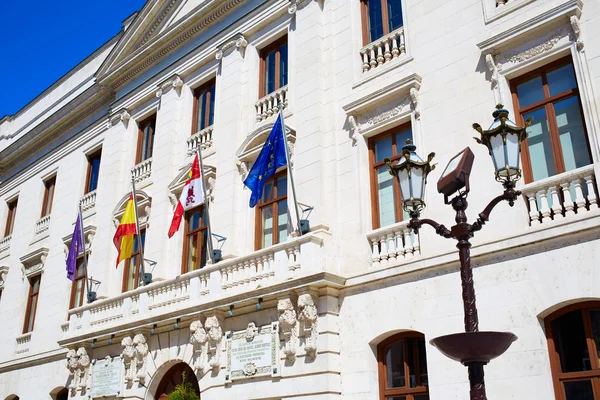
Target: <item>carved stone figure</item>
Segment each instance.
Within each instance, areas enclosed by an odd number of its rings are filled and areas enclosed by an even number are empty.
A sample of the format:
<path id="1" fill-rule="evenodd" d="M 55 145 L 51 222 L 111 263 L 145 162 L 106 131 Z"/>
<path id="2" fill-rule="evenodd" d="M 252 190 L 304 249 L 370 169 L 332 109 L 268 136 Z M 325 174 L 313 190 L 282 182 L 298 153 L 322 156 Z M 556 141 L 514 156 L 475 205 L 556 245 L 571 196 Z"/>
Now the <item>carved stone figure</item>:
<path id="1" fill-rule="evenodd" d="M 122 344 L 123 348 L 121 355 L 123 359 L 125 370 L 125 374 L 124 379 L 126 384 L 131 384 L 133 381 L 135 373 L 134 372 L 134 366 L 135 350 L 132 339 L 130 337 L 126 337 L 122 339 L 121 346 Z"/>
<path id="2" fill-rule="evenodd" d="M 207 358 L 207 353 L 208 335 L 202 324 L 201 320 L 195 320 L 190 325 L 190 342 L 194 348 L 194 368 L 203 372 L 201 373 L 206 373 L 208 369 Z"/>
<path id="3" fill-rule="evenodd" d="M 205 327 L 208 337 L 208 345 L 207 352 L 210 369 L 217 370 L 221 367 L 220 356 L 222 349 L 223 332 L 220 319 L 216 314 L 208 317 L 205 322 Z"/>
<path id="4" fill-rule="evenodd" d="M 307 356 L 308 356 L 314 359 L 317 353 L 317 345 L 318 331 L 317 327 L 318 313 L 313 296 L 308 293 L 306 293 L 299 296 L 298 301 L 300 329 L 301 333 L 305 338 L 305 349 Z"/>
<path id="5" fill-rule="evenodd" d="M 77 389 L 82 391 L 86 391 L 90 386 L 91 375 L 90 370 L 91 360 L 84 347 L 80 347 L 77 351 L 77 372 L 79 376 L 79 379 L 77 383 Z"/>
<path id="6" fill-rule="evenodd" d="M 72 379 L 69 387 L 74 393 L 77 388 L 78 382 L 78 358 L 76 350 L 70 349 L 67 354 L 66 359 L 67 357 L 67 367 L 69 371 L 69 375 L 72 376 Z"/>
<path id="7" fill-rule="evenodd" d="M 135 345 L 135 349 L 136 371 L 136 382 L 145 383 L 147 366 L 146 365 L 146 357 L 149 352 L 147 341 L 143 334 L 136 334 L 133 340 L 133 345 Z"/>
<path id="8" fill-rule="evenodd" d="M 291 299 L 289 298 L 279 299 L 277 307 L 279 312 L 279 321 L 282 335 L 283 335 L 285 343 L 284 348 L 284 353 L 290 362 L 294 362 L 296 358 L 296 353 L 298 337 L 298 323 L 296 313 Z"/>

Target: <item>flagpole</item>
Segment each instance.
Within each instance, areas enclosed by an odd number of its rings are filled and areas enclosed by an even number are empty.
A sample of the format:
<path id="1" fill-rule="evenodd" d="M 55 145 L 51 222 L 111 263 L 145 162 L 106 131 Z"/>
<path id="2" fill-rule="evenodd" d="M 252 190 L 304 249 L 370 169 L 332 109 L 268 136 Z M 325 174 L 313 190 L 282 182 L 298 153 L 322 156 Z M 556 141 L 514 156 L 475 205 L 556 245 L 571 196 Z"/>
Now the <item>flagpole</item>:
<path id="1" fill-rule="evenodd" d="M 297 220 L 297 228 L 300 237 L 302 235 L 302 231 L 300 225 L 300 214 L 297 199 L 291 163 L 290 160 L 290 154 L 287 139 L 286 127 L 285 126 L 283 111 L 280 111 L 281 122 L 282 126 L 283 134 L 283 138 L 285 146 L 288 168 L 294 201 L 295 208 Z"/>
<path id="2" fill-rule="evenodd" d="M 206 184 L 203 163 L 202 155 L 200 149 L 196 148 L 196 153 L 198 156 L 200 167 L 200 171 L 202 182 L 205 209 L 206 223 L 208 234 L 207 244 L 208 248 L 209 256 L 212 264 L 214 264 L 214 258 L 212 240 L 212 230 L 210 222 L 209 211 L 209 200 L 207 196 L 206 188 Z"/>
<path id="3" fill-rule="evenodd" d="M 134 212 L 136 223 L 138 250 L 139 248 L 140 257 L 141 281 L 144 282 L 145 269 L 144 264 L 144 251 L 141 238 L 141 232 L 137 212 L 137 199 L 135 185 L 135 179 L 132 175 L 133 202 L 134 200 Z"/>
<path id="4" fill-rule="evenodd" d="M 92 284 L 88 276 L 87 254 L 85 244 L 84 228 L 82 212 L 81 204 L 81 200 L 80 198 L 78 210 L 79 214 L 78 216 L 81 224 L 80 229 L 81 236 L 80 238 L 83 248 L 83 258 L 85 275 L 87 292 L 88 294 L 91 290 L 91 286 Z M 78 273 L 75 269 L 75 275 Z M 75 241 L 75 238 L 71 239 Z M 77 265 L 76 268 L 77 270 Z"/>

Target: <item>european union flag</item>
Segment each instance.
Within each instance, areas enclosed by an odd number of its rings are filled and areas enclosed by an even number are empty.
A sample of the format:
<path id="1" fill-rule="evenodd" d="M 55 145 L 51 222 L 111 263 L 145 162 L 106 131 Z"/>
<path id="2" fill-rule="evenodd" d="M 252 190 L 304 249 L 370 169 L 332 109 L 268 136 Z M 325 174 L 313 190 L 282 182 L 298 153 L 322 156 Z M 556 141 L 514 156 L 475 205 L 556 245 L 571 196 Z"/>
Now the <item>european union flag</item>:
<path id="1" fill-rule="evenodd" d="M 275 174 L 276 171 L 279 167 L 287 165 L 287 161 L 284 126 L 281 113 L 280 113 L 259 155 L 248 174 L 247 178 L 243 182 L 252 192 L 249 204 L 251 208 L 255 206 L 262 196 L 263 187 L 266 180 Z"/>

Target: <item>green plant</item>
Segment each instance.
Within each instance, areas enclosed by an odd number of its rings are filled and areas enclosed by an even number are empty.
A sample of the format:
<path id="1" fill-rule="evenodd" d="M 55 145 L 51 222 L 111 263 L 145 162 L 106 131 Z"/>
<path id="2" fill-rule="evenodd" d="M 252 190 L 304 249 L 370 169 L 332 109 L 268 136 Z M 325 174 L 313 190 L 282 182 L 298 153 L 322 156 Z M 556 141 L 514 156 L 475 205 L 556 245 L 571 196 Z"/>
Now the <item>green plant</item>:
<path id="1" fill-rule="evenodd" d="M 167 396 L 167 400 L 200 400 L 199 395 L 195 393 L 193 386 L 190 382 L 186 381 L 186 375 L 184 371 L 182 374 L 182 382 L 176 386 L 174 391 Z"/>

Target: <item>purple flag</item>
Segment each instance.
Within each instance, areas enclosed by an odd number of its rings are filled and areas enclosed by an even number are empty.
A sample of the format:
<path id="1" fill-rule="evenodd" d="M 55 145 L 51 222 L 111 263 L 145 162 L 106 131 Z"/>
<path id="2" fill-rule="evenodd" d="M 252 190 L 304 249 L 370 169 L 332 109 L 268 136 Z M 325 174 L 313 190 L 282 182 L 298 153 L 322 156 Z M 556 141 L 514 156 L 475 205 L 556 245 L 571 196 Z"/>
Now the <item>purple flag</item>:
<path id="1" fill-rule="evenodd" d="M 84 248 L 82 241 L 81 220 L 79 215 L 78 215 L 74 230 L 73 235 L 70 246 L 66 263 L 67 278 L 74 282 L 75 278 L 77 264 L 77 259 L 79 254 Z"/>

